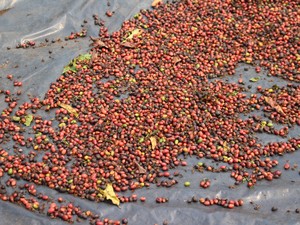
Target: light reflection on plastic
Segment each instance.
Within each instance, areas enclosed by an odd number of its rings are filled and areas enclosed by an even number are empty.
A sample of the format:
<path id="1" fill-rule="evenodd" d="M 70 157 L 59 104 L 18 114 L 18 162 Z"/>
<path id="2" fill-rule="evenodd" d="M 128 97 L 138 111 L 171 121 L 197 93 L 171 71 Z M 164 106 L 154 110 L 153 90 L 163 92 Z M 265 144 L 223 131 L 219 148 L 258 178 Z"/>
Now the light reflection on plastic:
<path id="1" fill-rule="evenodd" d="M 47 29 L 42 30 L 35 33 L 33 33 L 29 35 L 25 36 L 21 39 L 21 43 L 28 42 L 26 41 L 34 40 L 48 36 L 57 32 L 61 30 L 65 27 L 66 19 L 66 15 L 64 15 L 59 22 L 52 26 L 47 28 Z"/>

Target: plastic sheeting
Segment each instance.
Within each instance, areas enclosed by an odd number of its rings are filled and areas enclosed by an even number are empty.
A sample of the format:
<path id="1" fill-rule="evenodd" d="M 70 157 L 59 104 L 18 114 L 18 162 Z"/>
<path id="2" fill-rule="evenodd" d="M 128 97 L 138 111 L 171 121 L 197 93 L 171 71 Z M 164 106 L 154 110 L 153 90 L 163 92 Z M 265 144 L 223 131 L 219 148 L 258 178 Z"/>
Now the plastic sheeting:
<path id="1" fill-rule="evenodd" d="M 300 214 L 295 213 L 295 209 L 300 207 L 300 177 L 297 170 L 283 171 L 281 178 L 272 182 L 263 181 L 258 183 L 253 189 L 248 189 L 245 183 L 232 190 L 228 187 L 234 183 L 229 173 L 192 172 L 193 167 L 199 160 L 195 158 L 187 158 L 188 166 L 183 168 L 177 168 L 184 177 L 176 179 L 180 182 L 171 188 L 158 188 L 154 185 L 147 189 L 135 190 L 136 195 L 148 198 L 145 203 L 140 202 L 121 204 L 120 208 L 107 203 L 97 203 L 82 199 L 66 194 L 62 194 L 45 187 L 38 187 L 38 189 L 55 198 L 61 197 L 78 205 L 85 210 L 90 210 L 97 213 L 103 217 L 114 219 L 128 218 L 130 224 L 162 224 L 164 220 L 172 224 L 257 224 L 300 224 Z M 87 36 L 97 36 L 99 27 L 94 25 L 92 15 L 96 14 L 104 21 L 110 32 L 118 30 L 124 20 L 128 19 L 138 12 L 141 8 L 150 8 L 152 0 L 67 0 L 63 1 L 31 0 L 1 0 L 0 5 L 0 88 L 7 87 L 13 88 L 10 82 L 5 78 L 7 74 L 12 74 L 19 80 L 23 82 L 23 100 L 27 102 L 26 95 L 42 98 L 49 87 L 60 75 L 65 65 L 73 58 L 89 49 L 90 42 L 88 37 L 65 42 L 64 37 L 81 30 L 81 25 L 86 18 Z M 28 211 L 23 208 L 7 202 L 0 201 L 0 225 L 17 224 L 46 224 L 67 224 L 59 219 L 51 219 L 46 216 Z M 230 210 L 216 206 L 206 207 L 198 203 L 186 203 L 192 196 L 199 197 L 216 197 L 234 199 L 242 198 L 245 202 L 244 206 Z M 271 86 L 275 83 L 279 86 L 286 85 L 285 81 L 268 77 L 265 71 L 259 74 L 263 79 L 253 85 L 252 91 L 256 89 L 254 85 Z M 282 166 L 285 161 L 289 160 L 291 165 L 299 162 L 300 155 L 299 151 L 282 157 L 277 157 Z M 237 69 L 236 75 L 229 78 L 228 82 L 236 82 L 240 74 L 248 75 L 245 73 L 257 75 L 251 67 L 247 72 L 243 69 L 250 66 L 240 65 Z M 28 40 L 34 40 L 37 44 L 36 48 L 20 49 L 15 49 L 16 44 Z M 204 178 L 209 178 L 213 184 L 207 189 L 199 188 L 199 182 Z M 263 142 L 282 140 L 278 137 L 270 135 L 258 136 Z M 159 196 L 169 198 L 169 202 L 164 204 L 157 204 L 154 199 Z M 290 137 L 300 136 L 299 126 L 290 131 Z M 106 10 L 114 11 L 113 16 L 109 18 L 105 15 Z M 210 160 L 202 159 L 199 161 L 214 165 Z M 192 182 L 190 187 L 184 187 L 184 181 Z M 0 105 L 0 111 L 5 107 L 1 98 Z M 279 209 L 275 212 L 270 211 L 273 206 Z M 89 224 L 87 220 L 78 224 Z M 42 47 L 38 47 L 41 42 L 46 44 Z M 60 37 L 61 41 L 52 42 Z M 129 196 L 131 191 L 123 194 Z M 45 38 L 49 39 L 49 42 L 45 43 Z M 7 47 L 12 47 L 8 51 Z"/>

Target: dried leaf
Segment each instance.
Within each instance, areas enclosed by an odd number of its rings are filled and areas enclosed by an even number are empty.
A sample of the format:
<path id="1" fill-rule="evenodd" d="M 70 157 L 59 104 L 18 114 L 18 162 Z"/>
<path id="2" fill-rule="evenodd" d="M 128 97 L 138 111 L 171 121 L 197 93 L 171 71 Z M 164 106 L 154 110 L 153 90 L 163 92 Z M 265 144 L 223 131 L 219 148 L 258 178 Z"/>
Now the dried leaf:
<path id="1" fill-rule="evenodd" d="M 136 46 L 136 44 L 128 42 L 123 42 L 125 43 L 121 43 L 121 46 L 129 48 L 135 48 Z"/>
<path id="2" fill-rule="evenodd" d="M 146 173 L 146 169 L 145 169 L 141 166 L 135 161 L 134 162 L 135 164 L 138 168 L 138 173 L 141 174 L 145 174 Z"/>
<path id="3" fill-rule="evenodd" d="M 132 39 L 135 35 L 139 35 L 143 33 L 143 30 L 139 29 L 136 29 L 132 31 L 130 35 L 126 38 L 124 42 L 126 42 L 128 40 Z"/>
<path id="4" fill-rule="evenodd" d="M 120 201 L 116 195 L 113 188 L 112 184 L 108 183 L 105 190 L 101 190 L 100 188 L 99 192 L 108 200 L 111 200 L 113 204 L 117 205 L 118 206 L 120 205 Z"/>
<path id="5" fill-rule="evenodd" d="M 270 97 L 264 97 L 265 101 L 272 107 L 274 107 L 276 104 L 276 102 Z"/>
<path id="6" fill-rule="evenodd" d="M 174 57 L 172 61 L 174 64 L 175 64 L 181 61 L 181 58 L 177 57 Z"/>
<path id="7" fill-rule="evenodd" d="M 154 0 L 151 5 L 152 7 L 156 7 L 159 3 L 162 3 L 162 0 Z"/>
<path id="8" fill-rule="evenodd" d="M 11 9 L 13 8 L 8 8 L 0 10 L 0 16 L 7 12 Z"/>
<path id="9" fill-rule="evenodd" d="M 284 116 L 285 114 L 280 105 L 277 104 L 271 97 L 267 97 L 265 96 L 264 98 L 267 103 L 279 113 L 283 114 Z"/>
<path id="10" fill-rule="evenodd" d="M 78 117 L 78 113 L 77 112 L 72 106 L 62 103 L 58 103 L 58 107 L 59 106 L 65 109 L 70 113 L 74 115 L 76 117 Z"/>
<path id="11" fill-rule="evenodd" d="M 91 66 L 93 62 L 97 59 L 98 55 L 98 53 L 96 51 L 92 51 L 90 62 L 90 64 Z"/>
<path id="12" fill-rule="evenodd" d="M 107 48 L 107 47 L 103 41 L 102 41 L 98 38 L 97 38 L 90 36 L 90 39 L 94 42 L 90 45 L 96 47 L 103 47 Z"/>
<path id="13" fill-rule="evenodd" d="M 154 150 L 156 148 L 157 144 L 156 138 L 153 136 L 151 137 L 150 138 L 152 150 Z"/>
<path id="14" fill-rule="evenodd" d="M 252 82 L 258 82 L 256 81 L 260 80 L 260 77 L 254 77 L 249 80 Z"/>
<path id="15" fill-rule="evenodd" d="M 26 120 L 24 124 L 27 126 L 31 126 L 30 125 L 33 119 L 33 115 L 31 114 L 27 115 L 26 116 L 25 118 Z"/>
<path id="16" fill-rule="evenodd" d="M 277 105 L 274 107 L 277 112 L 282 114 L 285 115 L 285 114 L 282 108 L 280 107 L 282 106 Z"/>

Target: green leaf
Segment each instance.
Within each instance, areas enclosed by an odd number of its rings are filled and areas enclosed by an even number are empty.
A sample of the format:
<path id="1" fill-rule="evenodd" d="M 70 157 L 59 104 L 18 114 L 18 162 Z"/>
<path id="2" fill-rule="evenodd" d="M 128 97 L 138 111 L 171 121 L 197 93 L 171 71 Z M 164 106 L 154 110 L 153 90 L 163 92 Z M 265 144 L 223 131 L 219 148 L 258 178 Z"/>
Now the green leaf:
<path id="1" fill-rule="evenodd" d="M 235 91 L 231 92 L 232 97 L 233 96 L 236 96 L 238 93 L 238 91 Z"/>
<path id="2" fill-rule="evenodd" d="M 260 77 L 254 77 L 249 80 L 252 82 L 256 82 L 260 80 Z"/>
<path id="3" fill-rule="evenodd" d="M 69 65 L 64 67 L 63 74 L 69 71 L 71 71 L 75 73 L 77 72 L 76 65 L 75 61 L 74 64 L 73 62 L 71 66 Z"/>
<path id="4" fill-rule="evenodd" d="M 88 54 L 79 55 L 76 59 L 80 61 L 89 60 L 91 59 L 91 54 L 87 53 Z"/>
<path id="5" fill-rule="evenodd" d="M 77 72 L 77 70 L 76 66 L 77 66 L 76 62 L 79 61 L 90 60 L 92 56 L 90 55 L 92 54 L 86 53 L 88 54 L 84 54 L 80 55 L 76 58 L 71 61 L 68 65 L 64 67 L 63 74 L 69 71 L 71 71 L 75 73 Z"/>
<path id="6" fill-rule="evenodd" d="M 20 117 L 14 116 L 13 115 L 12 120 L 15 122 L 19 122 L 20 121 Z"/>
<path id="7" fill-rule="evenodd" d="M 133 30 L 127 38 L 124 38 L 126 39 L 122 42 L 127 42 L 125 41 L 132 39 L 135 35 L 139 35 L 142 34 L 143 30 L 139 29 L 134 29 L 136 30 Z"/>
<path id="8" fill-rule="evenodd" d="M 144 137 L 142 137 L 139 139 L 139 143 L 145 142 L 144 141 Z"/>
<path id="9" fill-rule="evenodd" d="M 27 126 L 31 126 L 30 125 L 33 119 L 33 115 L 31 114 L 27 115 L 26 116 L 25 118 L 26 120 L 24 124 Z"/>

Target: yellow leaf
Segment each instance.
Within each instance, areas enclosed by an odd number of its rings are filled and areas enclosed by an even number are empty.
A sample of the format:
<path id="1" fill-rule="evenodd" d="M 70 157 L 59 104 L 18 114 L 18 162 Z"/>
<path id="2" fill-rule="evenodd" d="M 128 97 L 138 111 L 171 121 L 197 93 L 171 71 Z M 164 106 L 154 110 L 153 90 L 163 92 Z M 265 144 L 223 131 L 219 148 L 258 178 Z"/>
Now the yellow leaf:
<path id="1" fill-rule="evenodd" d="M 135 31 L 134 29 L 128 37 L 127 37 L 125 41 L 132 39 L 135 35 L 139 35 L 143 33 L 143 30 L 139 29 L 135 29 Z"/>
<path id="2" fill-rule="evenodd" d="M 116 195 L 113 188 L 112 184 L 108 183 L 105 190 L 101 190 L 100 188 L 99 192 L 108 200 L 111 200 L 113 204 L 117 205 L 118 206 L 120 205 L 120 201 Z"/>
<path id="3" fill-rule="evenodd" d="M 74 115 L 76 117 L 78 117 L 78 113 L 77 112 L 72 106 L 62 103 L 58 103 L 58 107 L 59 106 L 65 109 L 70 113 Z"/>
<path id="4" fill-rule="evenodd" d="M 156 138 L 153 136 L 151 137 L 150 138 L 152 149 L 153 150 L 154 150 L 157 144 Z"/>
<path id="5" fill-rule="evenodd" d="M 31 126 L 30 125 L 33 119 L 33 115 L 31 114 L 27 115 L 26 116 L 25 118 L 26 120 L 24 124 L 27 126 Z"/>
<path id="6" fill-rule="evenodd" d="M 154 0 L 151 5 L 153 7 L 157 6 L 158 4 L 162 2 L 162 0 Z"/>

